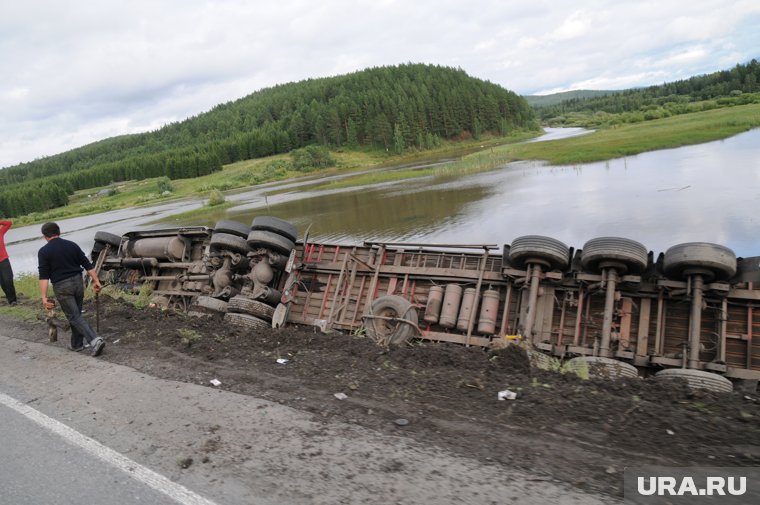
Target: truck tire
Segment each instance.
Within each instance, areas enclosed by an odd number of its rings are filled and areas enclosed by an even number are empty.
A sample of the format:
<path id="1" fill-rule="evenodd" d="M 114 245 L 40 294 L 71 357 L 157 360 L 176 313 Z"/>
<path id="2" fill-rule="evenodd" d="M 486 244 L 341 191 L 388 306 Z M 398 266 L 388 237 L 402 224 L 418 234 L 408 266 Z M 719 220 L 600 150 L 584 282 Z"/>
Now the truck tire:
<path id="1" fill-rule="evenodd" d="M 366 332 L 370 337 L 387 345 L 400 345 L 405 343 L 417 334 L 416 326 L 418 322 L 418 314 L 411 302 L 397 295 L 388 295 L 379 297 L 371 303 L 370 316 L 379 316 L 379 318 L 368 317 L 365 321 Z M 407 320 L 413 325 L 402 321 L 394 321 L 380 318 L 396 318 Z"/>
<path id="2" fill-rule="evenodd" d="M 95 233 L 94 239 L 95 243 L 109 244 L 115 248 L 118 248 L 120 245 L 122 237 L 105 231 L 99 231 Z"/>
<path id="3" fill-rule="evenodd" d="M 249 227 L 244 224 L 237 221 L 231 220 L 219 220 L 214 227 L 214 233 L 224 233 L 234 235 L 246 239 L 249 232 Z"/>
<path id="4" fill-rule="evenodd" d="M 513 240 L 509 253 L 509 262 L 520 269 L 529 263 L 538 261 L 547 265 L 551 268 L 563 270 L 569 265 L 570 260 L 568 246 L 558 240 L 548 237 L 533 235 L 519 237 Z"/>
<path id="5" fill-rule="evenodd" d="M 587 371 L 589 377 L 605 379 L 638 378 L 638 373 L 637 368 L 628 363 L 610 358 L 589 356 L 582 356 L 570 360 L 565 364 L 564 369 L 575 373 L 581 376 Z"/>
<path id="6" fill-rule="evenodd" d="M 680 380 L 685 381 L 690 389 L 702 389 L 717 392 L 725 392 L 729 393 L 733 391 L 733 383 L 728 379 L 718 374 L 694 369 L 674 369 L 661 370 L 655 374 L 655 379 L 660 381 L 669 380 Z"/>
<path id="7" fill-rule="evenodd" d="M 289 255 L 291 250 L 296 246 L 293 241 L 274 232 L 263 230 L 252 230 L 247 237 L 247 244 L 253 249 L 263 248 L 272 250 L 281 253 L 285 255 Z"/>
<path id="8" fill-rule="evenodd" d="M 293 242 L 297 241 L 298 232 L 296 227 L 292 224 L 284 220 L 270 216 L 259 216 L 254 218 L 251 224 L 250 230 L 255 230 L 268 231 L 279 235 L 288 239 Z"/>
<path id="9" fill-rule="evenodd" d="M 265 321 L 271 322 L 274 312 L 274 308 L 264 303 L 241 296 L 236 296 L 231 298 L 227 308 L 229 313 L 241 313 L 255 316 Z"/>
<path id="10" fill-rule="evenodd" d="M 224 317 L 224 322 L 232 325 L 249 329 L 256 331 L 268 331 L 272 329 L 271 324 L 264 321 L 263 320 L 251 315 L 238 313 L 228 313 Z"/>
<path id="11" fill-rule="evenodd" d="M 221 232 L 219 233 L 214 233 L 211 238 L 209 243 L 212 248 L 217 250 L 222 249 L 245 255 L 251 251 L 245 239 L 236 235 Z"/>
<path id="12" fill-rule="evenodd" d="M 676 245 L 668 249 L 665 253 L 663 267 L 666 275 L 679 279 L 686 277 L 694 273 L 699 273 L 706 276 L 706 280 L 726 280 L 734 276 L 737 270 L 737 261 L 735 253 L 730 249 L 721 245 L 703 242 L 693 242 Z"/>
<path id="13" fill-rule="evenodd" d="M 587 241 L 582 250 L 581 261 L 583 268 L 597 273 L 607 264 L 618 267 L 618 273 L 628 272 L 639 273 L 645 270 L 648 263 L 648 252 L 645 246 L 638 242 L 626 238 L 614 237 L 599 237 Z"/>

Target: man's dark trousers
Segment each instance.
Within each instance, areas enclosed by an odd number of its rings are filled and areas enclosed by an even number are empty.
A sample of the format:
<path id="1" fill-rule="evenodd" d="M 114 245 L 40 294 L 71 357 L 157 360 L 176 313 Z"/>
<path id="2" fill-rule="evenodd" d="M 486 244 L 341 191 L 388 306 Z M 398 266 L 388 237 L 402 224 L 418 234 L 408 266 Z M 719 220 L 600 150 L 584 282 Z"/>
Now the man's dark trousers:
<path id="1" fill-rule="evenodd" d="M 6 297 L 9 304 L 15 303 L 17 301 L 17 297 L 13 280 L 13 273 L 9 258 L 0 261 L 0 286 L 5 294 Z"/>
<path id="2" fill-rule="evenodd" d="M 53 290 L 57 300 L 67 319 L 71 325 L 71 346 L 73 350 L 82 347 L 84 339 L 88 344 L 98 337 L 96 333 L 82 315 L 82 311 L 84 292 L 84 284 L 81 275 L 76 275 L 57 282 L 53 284 Z"/>

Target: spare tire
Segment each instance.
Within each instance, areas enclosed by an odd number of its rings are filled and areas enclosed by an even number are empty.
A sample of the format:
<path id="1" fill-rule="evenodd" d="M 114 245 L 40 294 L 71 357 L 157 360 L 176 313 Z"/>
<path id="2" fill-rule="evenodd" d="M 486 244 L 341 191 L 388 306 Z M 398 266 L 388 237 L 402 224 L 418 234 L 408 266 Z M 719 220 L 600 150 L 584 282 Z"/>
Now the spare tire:
<path id="1" fill-rule="evenodd" d="M 297 241 L 298 232 L 296 227 L 292 224 L 284 220 L 270 216 L 258 216 L 253 219 L 250 230 L 260 230 L 274 233 L 286 238 L 294 242 Z"/>
<path id="2" fill-rule="evenodd" d="M 730 249 L 721 245 L 703 242 L 682 243 L 670 248 L 665 252 L 663 266 L 666 275 L 680 279 L 693 274 L 701 274 L 706 276 L 706 280 L 718 279 L 725 280 L 735 276 L 737 269 L 737 261 L 735 253 Z"/>
<path id="3" fill-rule="evenodd" d="M 648 252 L 645 246 L 640 243 L 630 239 L 617 237 L 599 237 L 587 241 L 582 250 L 581 261 L 584 268 L 596 272 L 600 271 L 605 265 L 615 267 L 622 273 L 628 271 L 639 273 L 646 269 L 648 262 Z"/>
<path id="4" fill-rule="evenodd" d="M 655 375 L 655 380 L 679 380 L 686 381 L 687 386 L 691 389 L 703 389 L 716 392 L 733 392 L 733 383 L 727 378 L 717 374 L 700 370 L 690 369 L 673 369 L 667 369 L 659 371 Z"/>
<path id="5" fill-rule="evenodd" d="M 272 250 L 286 255 L 290 254 L 290 252 L 295 246 L 293 241 L 285 237 L 270 231 L 260 230 L 252 230 L 247 237 L 247 243 L 252 249 L 263 248 Z"/>
<path id="6" fill-rule="evenodd" d="M 116 248 L 118 248 L 120 245 L 122 237 L 108 232 L 102 231 L 97 231 L 94 237 L 94 241 L 97 243 L 99 242 L 104 244 L 108 244 Z"/>
<path id="7" fill-rule="evenodd" d="M 570 262 L 568 246 L 558 240 L 549 237 L 533 235 L 519 237 L 513 240 L 509 253 L 509 257 L 510 263 L 519 268 L 523 267 L 529 263 L 536 262 L 546 265 L 553 269 L 566 269 Z"/>
<path id="8" fill-rule="evenodd" d="M 365 321 L 365 325 L 368 335 L 374 339 L 381 341 L 386 345 L 399 345 L 405 343 L 416 335 L 418 319 L 418 315 L 414 306 L 407 300 L 400 296 L 394 295 L 388 295 L 377 298 L 372 302 L 369 317 Z M 387 318 L 395 318 L 399 320 L 385 319 Z"/>
<path id="9" fill-rule="evenodd" d="M 634 378 L 638 378 L 638 372 L 635 366 L 628 363 L 610 358 L 589 356 L 582 356 L 570 360 L 564 365 L 564 369 L 575 373 L 581 376 L 587 371 L 589 377 L 605 379 Z"/>
<path id="10" fill-rule="evenodd" d="M 251 251 L 245 239 L 233 234 L 223 233 L 214 233 L 211 238 L 209 244 L 213 249 L 222 249 L 227 250 L 241 254 L 246 254 Z"/>
<path id="11" fill-rule="evenodd" d="M 268 331 L 272 329 L 270 324 L 252 315 L 237 313 L 227 313 L 224 317 L 224 322 L 237 326 L 259 331 Z"/>
<path id="12" fill-rule="evenodd" d="M 228 307 L 228 312 L 235 313 L 242 313 L 255 316 L 265 321 L 271 321 L 274 313 L 274 308 L 264 303 L 241 296 L 235 296 L 229 300 Z"/>
<path id="13" fill-rule="evenodd" d="M 214 233 L 224 233 L 234 235 L 246 239 L 249 232 L 249 227 L 244 224 L 237 221 L 231 220 L 219 220 L 216 224 L 214 228 Z"/>

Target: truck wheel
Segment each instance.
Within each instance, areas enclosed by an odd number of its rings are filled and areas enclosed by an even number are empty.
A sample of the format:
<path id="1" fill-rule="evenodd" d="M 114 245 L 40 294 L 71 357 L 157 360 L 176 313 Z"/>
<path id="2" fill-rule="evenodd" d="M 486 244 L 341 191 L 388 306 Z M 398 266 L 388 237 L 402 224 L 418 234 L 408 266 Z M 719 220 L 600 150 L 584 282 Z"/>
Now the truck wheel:
<path id="1" fill-rule="evenodd" d="M 287 255 L 289 255 L 291 250 L 296 246 L 293 241 L 274 232 L 263 230 L 254 230 L 249 233 L 247 240 L 248 245 L 253 249 L 263 248 L 268 249 Z"/>
<path id="2" fill-rule="evenodd" d="M 257 331 L 268 331 L 272 329 L 270 324 L 252 315 L 237 313 L 227 313 L 224 317 L 224 322 L 236 326 L 246 328 Z"/>
<path id="3" fill-rule="evenodd" d="M 288 239 L 293 242 L 297 241 L 298 232 L 296 227 L 292 224 L 284 220 L 270 216 L 258 216 L 253 219 L 250 230 L 259 230 L 272 232 Z"/>
<path id="4" fill-rule="evenodd" d="M 710 280 L 714 279 L 725 280 L 735 276 L 737 269 L 737 262 L 735 253 L 730 249 L 721 245 L 703 242 L 682 243 L 670 248 L 665 252 L 663 267 L 666 275 L 678 278 L 683 278 L 696 273 L 704 275 Z"/>
<path id="5" fill-rule="evenodd" d="M 214 233 L 211 238 L 209 243 L 212 248 L 217 250 L 222 249 L 227 250 L 241 254 L 247 254 L 250 250 L 244 238 L 236 235 L 225 233 Z"/>
<path id="6" fill-rule="evenodd" d="M 587 373 L 589 377 L 605 379 L 638 378 L 638 373 L 637 368 L 628 363 L 605 357 L 583 356 L 569 360 L 564 366 L 564 369 L 575 373 L 582 377 Z"/>
<path id="7" fill-rule="evenodd" d="M 114 247 L 114 248 L 118 248 L 120 245 L 122 237 L 108 232 L 103 231 L 99 231 L 95 233 L 94 240 L 97 243 L 108 244 Z"/>
<path id="8" fill-rule="evenodd" d="M 372 302 L 370 316 L 380 316 L 376 318 L 367 318 L 365 322 L 367 333 L 371 338 L 381 341 L 386 345 L 400 345 L 406 342 L 416 335 L 416 326 L 418 322 L 418 315 L 416 309 L 408 300 L 396 295 L 386 295 L 378 298 Z M 412 324 L 397 320 L 383 319 L 385 318 L 395 318 L 407 320 Z"/>
<path id="9" fill-rule="evenodd" d="M 510 263 L 519 268 L 523 267 L 529 263 L 534 262 L 543 263 L 553 269 L 565 269 L 569 264 L 569 250 L 568 246 L 558 240 L 548 237 L 532 235 L 515 238 L 510 246 L 509 257 Z"/>
<path id="10" fill-rule="evenodd" d="M 241 296 L 236 296 L 231 298 L 227 308 L 229 313 L 242 313 L 255 316 L 265 321 L 271 321 L 274 313 L 274 308 L 264 303 Z"/>
<path id="11" fill-rule="evenodd" d="M 645 246 L 633 240 L 617 237 L 599 237 L 587 241 L 582 250 L 581 261 L 584 268 L 598 273 L 605 265 L 615 267 L 620 271 L 618 273 L 629 271 L 640 274 L 646 267 L 648 262 L 648 252 Z"/>
<path id="12" fill-rule="evenodd" d="M 231 220 L 219 220 L 214 227 L 214 233 L 224 233 L 234 235 L 246 239 L 249 232 L 249 227 L 244 224 L 237 221 Z"/>
<path id="13" fill-rule="evenodd" d="M 671 381 L 676 380 L 686 381 L 686 383 L 690 389 L 703 389 L 716 392 L 733 392 L 733 383 L 727 378 L 717 374 L 700 370 L 690 369 L 674 369 L 661 370 L 655 374 L 655 379 L 660 381 L 667 380 Z"/>

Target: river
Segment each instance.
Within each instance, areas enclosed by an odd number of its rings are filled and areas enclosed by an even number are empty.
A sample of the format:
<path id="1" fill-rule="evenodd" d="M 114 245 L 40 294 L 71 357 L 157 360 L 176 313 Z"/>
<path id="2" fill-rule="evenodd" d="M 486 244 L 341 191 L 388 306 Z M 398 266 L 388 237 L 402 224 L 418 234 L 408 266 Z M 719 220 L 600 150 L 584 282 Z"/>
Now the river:
<path id="1" fill-rule="evenodd" d="M 172 220 L 171 215 L 201 207 L 202 201 L 186 200 L 149 208 L 129 209 L 58 221 L 67 237 L 89 250 L 95 230 L 103 230 L 118 234 L 137 229 L 192 224 L 212 226 L 218 219 L 227 218 L 249 223 L 256 215 L 271 214 L 294 222 L 303 231 L 310 226 L 310 236 L 319 240 L 353 244 L 371 240 L 459 244 L 505 244 L 526 233 L 551 236 L 579 249 L 590 238 L 612 235 L 636 239 L 657 254 L 673 245 L 693 241 L 715 242 L 732 248 L 738 256 L 760 255 L 760 242 L 757 238 L 760 212 L 760 128 L 727 139 L 693 146 L 656 151 L 603 162 L 566 166 L 549 166 L 542 162 L 516 162 L 488 172 L 454 177 L 424 177 L 363 187 L 317 190 L 314 178 L 272 183 L 226 196 L 239 204 L 225 211 L 213 211 L 191 223 Z M 39 235 L 39 225 L 11 229 L 5 238 L 15 273 L 35 271 L 37 249 L 45 243 Z M 582 134 L 580 129 L 548 129 L 542 140 Z"/>

